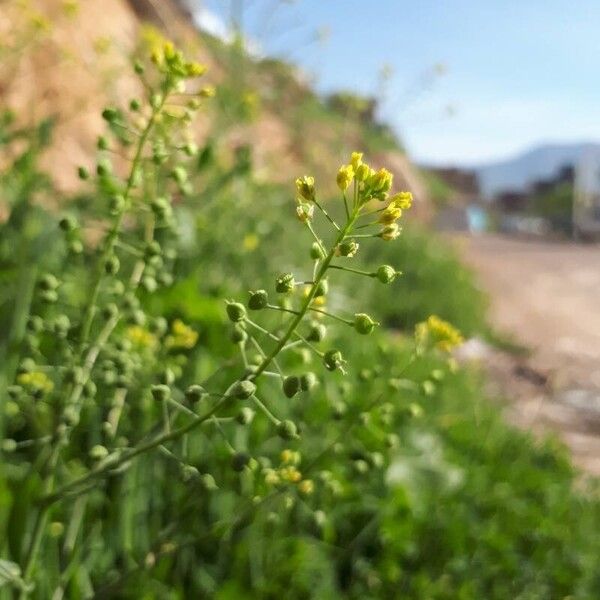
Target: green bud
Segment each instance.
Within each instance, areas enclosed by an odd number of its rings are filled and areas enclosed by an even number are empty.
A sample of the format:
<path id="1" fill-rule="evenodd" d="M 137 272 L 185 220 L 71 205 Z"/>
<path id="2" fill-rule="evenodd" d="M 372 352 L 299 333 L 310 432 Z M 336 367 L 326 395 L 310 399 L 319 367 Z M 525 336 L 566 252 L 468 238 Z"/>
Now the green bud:
<path id="1" fill-rule="evenodd" d="M 240 323 L 236 323 L 233 327 L 231 331 L 230 338 L 233 343 L 243 343 L 248 339 L 248 334 Z"/>
<path id="2" fill-rule="evenodd" d="M 184 167 L 180 166 L 176 166 L 172 171 L 170 175 L 178 185 L 182 185 L 186 183 L 188 179 L 188 174 Z"/>
<path id="3" fill-rule="evenodd" d="M 379 281 L 384 284 L 388 284 L 394 281 L 398 273 L 396 271 L 392 266 L 388 265 L 383 265 L 378 268 L 376 272 L 376 276 Z"/>
<path id="4" fill-rule="evenodd" d="M 207 473 L 201 475 L 200 480 L 203 486 L 206 491 L 217 491 L 218 487 L 214 478 L 211 474 Z"/>
<path id="5" fill-rule="evenodd" d="M 33 315 L 29 317 L 27 324 L 27 328 L 30 332 L 34 333 L 38 333 L 42 331 L 44 327 L 44 320 L 40 317 L 36 315 Z"/>
<path id="6" fill-rule="evenodd" d="M 187 388 L 185 392 L 185 396 L 189 403 L 193 403 L 199 401 L 206 392 L 203 387 L 197 384 L 192 384 Z"/>
<path id="7" fill-rule="evenodd" d="M 136 309 L 131 313 L 130 317 L 130 321 L 135 324 L 141 326 L 145 324 L 146 320 L 146 316 L 142 309 Z"/>
<path id="8" fill-rule="evenodd" d="M 314 260 L 320 260 L 324 259 L 326 255 L 325 254 L 320 244 L 316 242 L 313 242 L 310 252 L 310 257 Z"/>
<path id="9" fill-rule="evenodd" d="M 137 99 L 131 99 L 129 105 L 130 110 L 135 112 L 139 111 L 141 107 L 141 102 Z"/>
<path id="10" fill-rule="evenodd" d="M 83 181 L 88 180 L 90 175 L 88 169 L 82 166 L 77 167 L 77 171 L 79 179 Z"/>
<path id="11" fill-rule="evenodd" d="M 153 385 L 151 388 L 151 392 L 154 399 L 158 401 L 164 401 L 170 398 L 171 392 L 170 388 L 167 385 L 161 384 L 157 385 Z"/>
<path id="12" fill-rule="evenodd" d="M 294 277 L 292 273 L 284 273 L 277 277 L 276 282 L 276 291 L 279 293 L 287 293 L 292 292 L 295 286 L 295 282 Z"/>
<path id="13" fill-rule="evenodd" d="M 56 303 L 58 299 L 58 295 L 56 291 L 54 290 L 46 290 L 48 291 L 43 291 L 40 295 L 42 301 L 46 303 L 51 304 Z"/>
<path id="14" fill-rule="evenodd" d="M 90 379 L 85 384 L 83 389 L 83 393 L 86 398 L 93 398 L 96 394 L 97 391 L 97 387 L 95 383 Z"/>
<path id="15" fill-rule="evenodd" d="M 172 214 L 172 207 L 170 203 L 167 199 L 163 197 L 152 199 L 151 204 L 151 209 L 156 217 L 161 220 L 166 220 L 170 218 Z"/>
<path id="16" fill-rule="evenodd" d="M 345 403 L 341 401 L 337 401 L 332 407 L 333 411 L 333 415 L 335 419 L 339 420 L 340 419 L 345 415 L 347 411 L 347 407 Z"/>
<path id="17" fill-rule="evenodd" d="M 314 297 L 316 298 L 317 297 L 324 296 L 328 293 L 329 289 L 329 287 L 328 280 L 325 278 L 320 281 L 317 286 L 315 292 Z"/>
<path id="18" fill-rule="evenodd" d="M 67 232 L 71 232 L 77 228 L 77 221 L 71 216 L 64 216 L 59 222 L 59 226 L 63 231 Z"/>
<path id="19" fill-rule="evenodd" d="M 68 245 L 68 250 L 71 254 L 78 255 L 82 253 L 83 251 L 83 245 L 81 241 L 76 239 L 77 240 L 71 240 Z"/>
<path id="20" fill-rule="evenodd" d="M 187 482 L 198 477 L 199 476 L 199 472 L 197 468 L 191 465 L 186 464 L 181 466 L 181 475 L 183 482 Z"/>
<path id="21" fill-rule="evenodd" d="M 337 246 L 337 250 L 340 256 L 347 257 L 353 257 L 357 252 L 359 248 L 359 244 L 353 240 L 345 240 Z"/>
<path id="22" fill-rule="evenodd" d="M 117 273 L 120 267 L 120 261 L 116 255 L 112 255 L 107 258 L 104 264 L 104 269 L 107 275 L 113 275 Z"/>
<path id="23" fill-rule="evenodd" d="M 285 440 L 290 440 L 299 438 L 297 427 L 293 421 L 289 420 L 285 420 L 278 423 L 277 432 L 280 437 Z"/>
<path id="24" fill-rule="evenodd" d="M 109 453 L 108 449 L 102 445 L 95 445 L 90 449 L 89 454 L 90 458 L 94 460 L 101 460 L 107 457 Z"/>
<path id="25" fill-rule="evenodd" d="M 198 145 L 192 142 L 188 142 L 190 143 L 185 144 L 183 150 L 186 155 L 190 157 L 196 156 L 198 152 Z"/>
<path id="26" fill-rule="evenodd" d="M 104 158 L 99 160 L 96 167 L 96 172 L 98 176 L 103 177 L 109 175 L 112 171 L 112 164 L 108 159 Z"/>
<path id="27" fill-rule="evenodd" d="M 252 381 L 248 380 L 243 380 L 235 383 L 230 390 L 228 395 L 233 398 L 243 400 L 250 398 L 256 391 L 256 385 Z"/>
<path id="28" fill-rule="evenodd" d="M 147 259 L 152 258 L 150 257 L 160 256 L 162 252 L 162 249 L 159 243 L 155 240 L 147 243 L 144 250 L 144 254 Z"/>
<path id="29" fill-rule="evenodd" d="M 99 136 L 97 140 L 97 148 L 100 150 L 107 150 L 109 145 L 108 142 L 107 138 L 104 136 Z"/>
<path id="30" fill-rule="evenodd" d="M 151 320 L 150 326 L 150 330 L 160 336 L 164 335 L 168 329 L 168 324 L 167 320 L 163 317 L 157 317 Z"/>
<path id="31" fill-rule="evenodd" d="M 372 320 L 370 316 L 364 313 L 355 314 L 354 323 L 354 328 L 359 334 L 366 335 L 370 334 L 378 324 Z"/>
<path id="32" fill-rule="evenodd" d="M 338 350 L 333 350 L 333 349 L 326 352 L 323 358 L 323 361 L 326 368 L 331 371 L 342 368 L 345 362 L 343 358 L 342 353 Z"/>
<path id="33" fill-rule="evenodd" d="M 237 452 L 232 455 L 231 463 L 232 469 L 237 472 L 243 471 L 250 461 L 250 457 L 247 453 L 243 452 Z"/>
<path id="34" fill-rule="evenodd" d="M 176 378 L 176 375 L 173 369 L 168 367 L 162 371 L 160 375 L 160 379 L 161 383 L 168 385 L 173 384 Z"/>
<path id="35" fill-rule="evenodd" d="M 123 211 L 125 204 L 125 197 L 121 194 L 115 194 L 110 200 L 109 204 L 109 208 L 110 212 L 114 215 L 118 214 Z"/>
<path id="36" fill-rule="evenodd" d="M 142 278 L 141 283 L 141 287 L 149 293 L 153 293 L 157 290 L 158 286 L 157 282 L 155 278 L 147 275 Z"/>
<path id="37" fill-rule="evenodd" d="M 102 118 L 108 122 L 110 123 L 114 122 L 118 119 L 119 115 L 119 113 L 117 109 L 110 107 L 106 107 L 102 112 Z"/>
<path id="38" fill-rule="evenodd" d="M 67 336 L 68 333 L 71 326 L 71 323 L 67 315 L 59 315 L 54 319 L 53 328 L 54 333 L 59 337 L 63 338 Z"/>
<path id="39" fill-rule="evenodd" d="M 169 273 L 165 271 L 163 271 L 157 275 L 157 282 L 162 286 L 167 287 L 173 284 L 173 276 Z"/>
<path id="40" fill-rule="evenodd" d="M 291 398 L 295 395 L 300 391 L 301 385 L 300 378 L 296 376 L 288 376 L 283 379 L 282 387 L 286 397 Z"/>
<path id="41" fill-rule="evenodd" d="M 318 381 L 316 375 L 311 372 L 307 372 L 300 377 L 300 386 L 302 391 L 309 391 L 316 385 Z"/>
<path id="42" fill-rule="evenodd" d="M 248 303 L 248 307 L 252 310 L 262 310 L 267 306 L 268 302 L 268 293 L 264 290 L 259 290 L 257 291 L 250 292 L 250 297 Z"/>
<path id="43" fill-rule="evenodd" d="M 227 314 L 230 320 L 234 322 L 240 322 L 246 318 L 246 311 L 245 307 L 241 303 L 233 302 L 228 302 L 226 308 Z"/>
<path id="44" fill-rule="evenodd" d="M 240 411 L 236 416 L 236 420 L 239 424 L 243 425 L 247 425 L 251 423 L 255 416 L 255 412 L 251 408 L 247 407 L 243 407 Z"/>
<path id="45" fill-rule="evenodd" d="M 83 371 L 81 367 L 77 366 L 72 366 L 65 371 L 64 379 L 66 383 L 80 384 L 83 379 Z"/>
<path id="46" fill-rule="evenodd" d="M 57 289 L 59 285 L 59 281 L 54 275 L 50 274 L 44 274 L 40 280 L 39 285 L 40 288 L 45 291 L 53 290 Z"/>
<path id="47" fill-rule="evenodd" d="M 139 61 L 135 61 L 134 66 L 134 71 L 136 74 L 141 75 L 144 73 L 145 69 L 145 68 Z"/>
<path id="48" fill-rule="evenodd" d="M 115 318 L 119 313 L 119 309 L 115 303 L 110 303 L 103 307 L 102 312 L 103 317 L 107 320 Z"/>
<path id="49" fill-rule="evenodd" d="M 310 329 L 306 339 L 309 341 L 320 342 L 325 338 L 327 330 L 326 326 L 319 322 L 313 321 L 310 326 Z"/>
<path id="50" fill-rule="evenodd" d="M 12 453 L 16 451 L 17 447 L 17 442 L 13 439 L 7 438 L 2 441 L 1 450 L 7 453 Z"/>
<path id="51" fill-rule="evenodd" d="M 353 466 L 357 473 L 362 474 L 363 474 L 367 473 L 370 469 L 370 465 L 364 460 L 361 459 L 353 461 Z"/>

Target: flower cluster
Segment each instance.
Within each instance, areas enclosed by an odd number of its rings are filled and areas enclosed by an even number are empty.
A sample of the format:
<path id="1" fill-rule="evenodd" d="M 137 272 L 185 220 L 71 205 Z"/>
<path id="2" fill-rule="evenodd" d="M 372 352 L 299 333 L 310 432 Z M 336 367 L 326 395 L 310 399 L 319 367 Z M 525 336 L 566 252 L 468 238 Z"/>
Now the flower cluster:
<path id="1" fill-rule="evenodd" d="M 417 324 L 415 330 L 415 338 L 417 343 L 417 347 L 422 350 L 433 347 L 445 352 L 449 352 L 456 347 L 463 343 L 463 338 L 460 332 L 454 326 L 434 315 L 432 315 L 425 321 Z"/>

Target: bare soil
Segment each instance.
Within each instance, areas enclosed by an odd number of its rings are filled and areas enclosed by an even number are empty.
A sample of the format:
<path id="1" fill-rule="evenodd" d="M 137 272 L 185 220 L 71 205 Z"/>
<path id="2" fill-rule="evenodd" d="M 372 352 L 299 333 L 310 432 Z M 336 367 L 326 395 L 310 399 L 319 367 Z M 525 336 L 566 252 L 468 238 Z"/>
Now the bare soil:
<path id="1" fill-rule="evenodd" d="M 494 394 L 507 400 L 507 416 L 512 422 L 535 433 L 556 432 L 572 452 L 574 463 L 589 473 L 600 476 L 600 246 L 568 243 L 519 240 L 498 236 L 487 235 L 476 237 L 460 237 L 456 242 L 467 263 L 475 270 L 481 285 L 491 298 L 490 317 L 495 328 L 532 350 L 526 358 L 486 349 L 481 353 L 494 385 Z"/>

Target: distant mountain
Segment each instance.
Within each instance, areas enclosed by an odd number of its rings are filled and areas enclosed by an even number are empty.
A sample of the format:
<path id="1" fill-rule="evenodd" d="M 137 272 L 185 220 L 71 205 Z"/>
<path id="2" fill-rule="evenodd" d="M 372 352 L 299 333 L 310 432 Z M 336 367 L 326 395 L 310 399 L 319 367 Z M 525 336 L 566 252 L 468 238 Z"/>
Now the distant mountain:
<path id="1" fill-rule="evenodd" d="M 507 160 L 487 164 L 475 167 L 483 194 L 487 197 L 491 197 L 500 192 L 508 190 L 524 190 L 533 182 L 539 179 L 552 177 L 561 167 L 569 164 L 573 165 L 583 156 L 589 152 L 600 153 L 600 143 L 593 143 L 556 144 L 541 145 Z"/>

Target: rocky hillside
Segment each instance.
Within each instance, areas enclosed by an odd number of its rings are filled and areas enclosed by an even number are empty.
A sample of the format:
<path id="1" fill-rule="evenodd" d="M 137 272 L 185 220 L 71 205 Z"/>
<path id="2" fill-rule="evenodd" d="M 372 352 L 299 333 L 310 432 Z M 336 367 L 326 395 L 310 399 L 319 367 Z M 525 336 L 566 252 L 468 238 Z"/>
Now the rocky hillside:
<path id="1" fill-rule="evenodd" d="M 208 136 L 218 137 L 224 149 L 234 149 L 243 143 L 251 145 L 258 176 L 275 181 L 288 181 L 299 173 L 310 171 L 323 177 L 336 170 L 349 151 L 359 148 L 365 150 L 374 164 L 385 164 L 393 168 L 400 181 L 398 185 L 412 189 L 422 216 L 427 215 L 428 199 L 422 177 L 409 161 L 388 129 L 374 121 L 370 113 L 361 109 L 357 98 L 342 93 L 327 101 L 318 97 L 292 66 L 277 60 L 252 58 L 237 44 L 229 44 L 195 29 L 190 15 L 174 0 L 32 0 L 28 2 L 0 3 L 0 34 L 5 41 L 0 47 L 0 104 L 12 109 L 23 123 L 31 123 L 50 116 L 55 119 L 54 142 L 45 159 L 47 163 L 64 167 L 54 171 L 58 188 L 69 191 L 76 185 L 74 166 L 92 160 L 96 137 L 103 128 L 99 113 L 106 104 L 122 104 L 141 91 L 127 66 L 139 46 L 139 40 L 159 32 L 182 46 L 197 59 L 209 66 L 209 78 L 219 92 L 199 121 L 197 133 L 199 143 Z"/>

